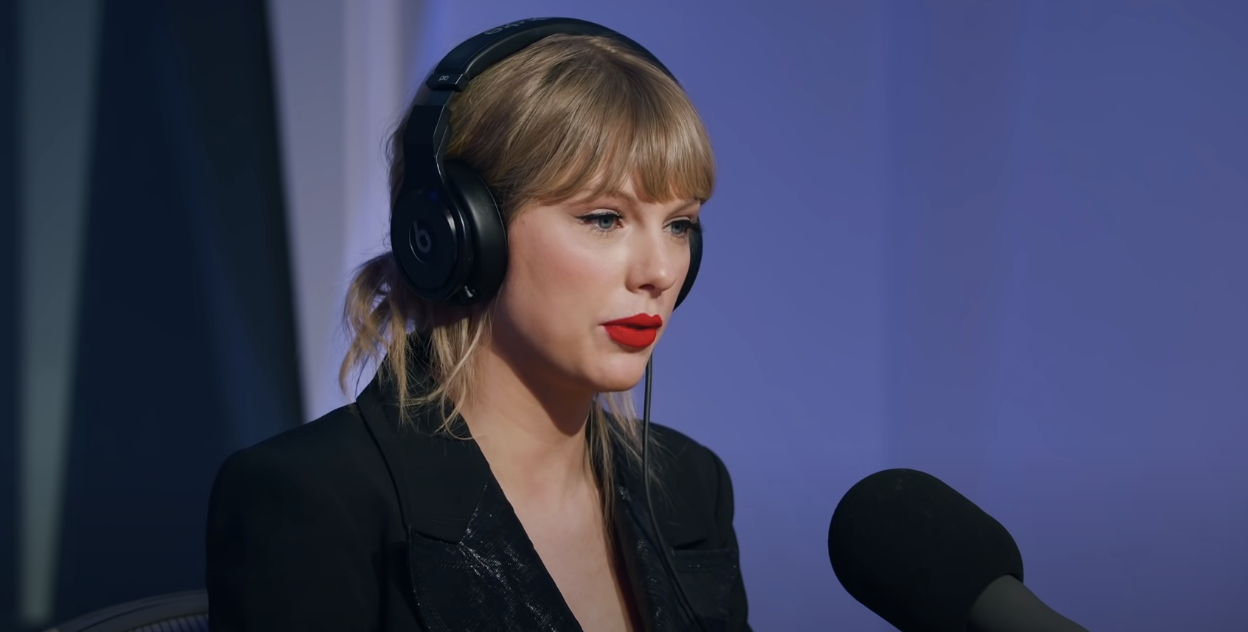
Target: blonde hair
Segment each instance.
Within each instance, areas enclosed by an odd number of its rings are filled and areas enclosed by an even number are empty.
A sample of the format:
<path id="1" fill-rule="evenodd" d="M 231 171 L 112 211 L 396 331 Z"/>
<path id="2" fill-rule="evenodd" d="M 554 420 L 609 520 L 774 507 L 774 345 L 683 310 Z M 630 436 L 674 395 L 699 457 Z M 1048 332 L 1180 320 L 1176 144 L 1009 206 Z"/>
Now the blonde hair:
<path id="1" fill-rule="evenodd" d="M 626 46 L 603 37 L 552 35 L 489 67 L 451 101 L 448 160 L 458 160 L 476 169 L 490 187 L 507 224 L 528 204 L 561 202 L 581 194 L 615 193 L 632 177 L 637 194 L 648 200 L 709 199 L 713 190 L 715 168 L 708 136 L 694 107 L 677 82 Z M 453 308 L 420 300 L 405 285 L 391 253 L 368 260 L 355 274 L 348 292 L 343 316 L 351 341 L 340 370 L 340 384 L 345 392 L 349 373 L 377 362 L 380 378 L 396 382 L 402 418 L 413 408 L 436 404 L 443 412 L 441 431 L 449 431 L 459 415 L 459 403 L 476 385 L 474 361 L 491 336 L 491 303 L 470 308 Z M 619 445 L 632 465 L 640 462 L 641 432 L 629 392 L 596 395 L 587 428 L 588 452 L 605 502 L 610 503 L 609 483 L 614 480 L 614 451 Z M 391 203 L 401 189 L 404 161 L 402 140 L 410 107 L 389 141 Z M 411 392 L 415 372 L 431 379 L 425 392 Z"/>

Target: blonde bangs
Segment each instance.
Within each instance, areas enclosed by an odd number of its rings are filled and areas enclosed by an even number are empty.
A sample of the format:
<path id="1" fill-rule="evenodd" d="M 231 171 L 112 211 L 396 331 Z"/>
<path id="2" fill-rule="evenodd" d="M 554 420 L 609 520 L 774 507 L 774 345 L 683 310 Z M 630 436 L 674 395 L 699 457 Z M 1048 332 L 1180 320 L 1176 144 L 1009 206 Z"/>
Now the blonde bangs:
<path id="1" fill-rule="evenodd" d="M 621 193 L 631 179 L 635 194 L 646 201 L 663 202 L 691 199 L 706 202 L 714 192 L 715 166 L 709 138 L 698 113 L 680 86 L 654 66 L 608 39 L 579 36 L 551 36 L 479 76 L 460 99 L 471 102 L 464 110 L 473 113 L 458 118 L 453 104 L 451 125 L 461 138 L 491 139 L 482 144 L 448 148 L 448 156 L 466 161 L 478 169 L 492 185 L 507 215 L 530 202 L 555 203 L 578 197 Z M 480 134 L 485 128 L 507 133 Z"/>

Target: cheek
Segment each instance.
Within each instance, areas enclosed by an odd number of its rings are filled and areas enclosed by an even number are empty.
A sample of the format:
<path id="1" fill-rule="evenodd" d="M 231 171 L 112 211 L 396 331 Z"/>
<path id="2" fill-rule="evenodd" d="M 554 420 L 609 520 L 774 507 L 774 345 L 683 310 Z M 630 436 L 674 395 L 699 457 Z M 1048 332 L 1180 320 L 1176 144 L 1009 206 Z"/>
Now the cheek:
<path id="1" fill-rule="evenodd" d="M 525 257 L 526 277 L 531 283 L 537 285 L 533 289 L 548 295 L 552 298 L 561 297 L 569 298 L 577 294 L 603 285 L 609 268 L 601 257 L 595 257 L 591 250 L 566 242 L 551 239 L 539 244 Z"/>
<path id="2" fill-rule="evenodd" d="M 511 253 L 512 259 L 505 290 L 506 309 L 519 327 L 532 333 L 543 331 L 556 335 L 569 329 L 582 330 L 602 316 L 603 300 L 615 285 L 610 275 L 614 267 L 600 250 L 587 243 L 591 238 L 552 231 L 541 232 L 533 231 L 516 234 Z"/>

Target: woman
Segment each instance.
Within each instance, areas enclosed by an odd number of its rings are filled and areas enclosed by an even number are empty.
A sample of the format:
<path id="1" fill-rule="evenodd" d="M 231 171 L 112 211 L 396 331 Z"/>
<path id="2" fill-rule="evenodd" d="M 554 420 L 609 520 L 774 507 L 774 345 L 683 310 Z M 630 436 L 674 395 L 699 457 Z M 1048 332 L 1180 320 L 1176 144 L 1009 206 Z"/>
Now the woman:
<path id="1" fill-rule="evenodd" d="M 672 429 L 654 426 L 647 446 L 626 392 L 638 383 L 679 299 L 688 291 L 700 251 L 698 212 L 713 190 L 714 166 L 706 131 L 688 98 L 660 64 L 630 40 L 584 21 L 558 19 L 519 22 L 489 31 L 451 51 L 414 102 L 391 140 L 392 252 L 367 262 L 355 276 L 347 300 L 346 321 L 354 338 L 340 373 L 345 390 L 349 375 L 375 361 L 378 373 L 353 404 L 231 456 L 222 467 L 212 493 L 207 542 L 207 580 L 213 630 L 575 630 L 606 631 L 750 629 L 733 525 L 733 493 L 727 470 L 714 453 Z M 464 205 L 496 205 L 501 243 L 460 233 L 488 231 L 489 212 L 474 206 L 470 218 L 441 214 L 447 195 Z M 459 285 L 428 281 L 433 268 L 461 271 Z M 445 168 L 433 167 L 424 151 L 434 151 Z"/>

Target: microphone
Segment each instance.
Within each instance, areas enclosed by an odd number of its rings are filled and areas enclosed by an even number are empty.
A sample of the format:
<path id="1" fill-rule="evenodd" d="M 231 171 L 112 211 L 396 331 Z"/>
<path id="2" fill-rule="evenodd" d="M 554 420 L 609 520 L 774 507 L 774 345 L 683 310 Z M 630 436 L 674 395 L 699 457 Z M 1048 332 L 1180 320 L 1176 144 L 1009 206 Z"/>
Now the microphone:
<path id="1" fill-rule="evenodd" d="M 1023 585 L 1023 561 L 1016 542 L 1001 524 L 961 494 L 930 474 L 908 469 L 890 469 L 870 475 L 852 487 L 836 507 L 829 527 L 828 544 L 829 558 L 838 580 L 850 595 L 902 632 L 1083 632 L 1087 630 L 1049 608 Z"/>

